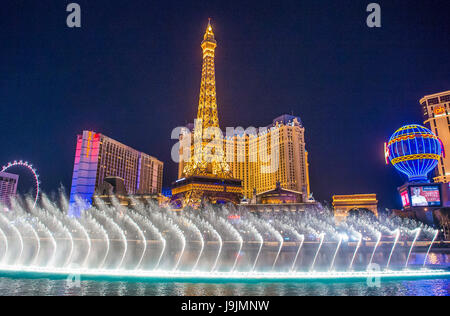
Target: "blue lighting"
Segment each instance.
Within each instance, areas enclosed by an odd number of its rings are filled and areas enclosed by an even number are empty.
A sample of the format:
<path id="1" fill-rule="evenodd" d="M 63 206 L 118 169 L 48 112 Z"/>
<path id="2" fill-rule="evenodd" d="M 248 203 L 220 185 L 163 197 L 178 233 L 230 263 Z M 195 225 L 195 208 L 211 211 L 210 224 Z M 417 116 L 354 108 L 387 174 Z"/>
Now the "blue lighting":
<path id="1" fill-rule="evenodd" d="M 419 125 L 406 125 L 396 131 L 391 137 L 386 147 L 386 155 L 397 170 L 406 175 L 410 181 L 419 182 L 428 181 L 428 175 L 436 166 L 443 153 L 442 144 L 436 135 L 432 133 L 429 129 Z"/>

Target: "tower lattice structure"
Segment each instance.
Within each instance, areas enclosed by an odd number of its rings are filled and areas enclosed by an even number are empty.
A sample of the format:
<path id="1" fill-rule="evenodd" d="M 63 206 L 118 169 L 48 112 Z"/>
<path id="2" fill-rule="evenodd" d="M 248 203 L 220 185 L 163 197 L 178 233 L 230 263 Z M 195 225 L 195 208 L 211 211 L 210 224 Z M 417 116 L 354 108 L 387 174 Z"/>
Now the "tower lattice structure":
<path id="1" fill-rule="evenodd" d="M 198 112 L 194 130 L 194 142 L 191 151 L 192 155 L 189 161 L 185 166 L 183 171 L 186 177 L 198 175 L 203 176 L 208 176 L 224 178 L 231 178 L 230 166 L 226 163 L 223 148 L 222 133 L 219 126 L 216 91 L 215 68 L 215 50 L 217 45 L 211 24 L 209 20 L 201 45 L 203 52 L 202 72 L 199 99 Z"/>

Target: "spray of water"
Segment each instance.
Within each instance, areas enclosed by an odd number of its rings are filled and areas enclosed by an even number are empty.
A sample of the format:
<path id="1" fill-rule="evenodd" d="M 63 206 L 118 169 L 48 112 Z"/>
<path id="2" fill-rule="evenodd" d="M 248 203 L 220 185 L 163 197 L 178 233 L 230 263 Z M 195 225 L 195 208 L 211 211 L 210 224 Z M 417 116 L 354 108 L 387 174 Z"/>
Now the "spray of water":
<path id="1" fill-rule="evenodd" d="M 395 232 L 396 236 L 395 237 L 394 243 L 390 254 L 389 257 L 386 269 L 390 269 L 389 268 L 393 254 L 395 250 L 397 244 L 401 235 L 401 233 L 400 229 L 397 229 Z"/>
<path id="2" fill-rule="evenodd" d="M 424 261 L 423 267 L 425 267 L 427 262 L 428 257 L 432 247 L 438 236 L 439 232 L 440 231 L 436 230 L 433 238 L 427 251 Z"/>
<path id="3" fill-rule="evenodd" d="M 103 257 L 101 261 L 100 260 L 99 268 L 102 269 L 104 268 L 110 251 L 110 239 L 109 235 L 105 229 L 104 226 L 99 223 L 98 222 L 95 218 L 90 215 L 84 214 L 87 221 L 89 221 L 95 227 L 95 231 L 99 231 L 102 234 L 105 245 L 105 249 Z"/>
<path id="4" fill-rule="evenodd" d="M 251 222 L 245 222 L 249 231 L 254 235 L 259 245 L 257 253 L 251 269 L 251 271 L 255 271 L 257 263 L 261 253 L 264 242 L 264 240 L 262 236 L 254 226 Z"/>
<path id="5" fill-rule="evenodd" d="M 74 226 L 76 226 L 79 231 L 81 231 L 85 238 L 85 241 L 87 245 L 87 250 L 82 262 L 81 266 L 86 269 L 88 262 L 92 247 L 92 242 L 90 237 L 87 231 L 83 225 L 81 225 L 78 219 L 72 219 Z"/>
<path id="6" fill-rule="evenodd" d="M 372 265 L 373 260 L 377 249 L 380 243 L 382 238 L 382 234 L 381 232 L 377 232 L 377 240 L 371 256 L 368 266 L 369 269 Z"/>
<path id="7" fill-rule="evenodd" d="M 418 227 L 413 233 L 415 232 L 415 236 L 410 248 L 406 261 L 405 266 L 406 269 L 408 266 L 410 257 L 414 247 L 416 243 L 418 238 L 419 238 L 421 231 L 420 227 L 419 229 Z"/>
<path id="8" fill-rule="evenodd" d="M 40 238 L 33 226 L 27 222 L 25 222 L 25 225 L 32 231 L 36 244 L 36 250 L 33 257 L 31 261 L 31 265 L 35 266 L 40 253 L 41 245 Z"/>
<path id="9" fill-rule="evenodd" d="M 354 252 L 349 268 L 349 270 L 352 270 L 353 269 L 353 265 L 357 254 L 362 242 L 362 238 L 363 238 L 362 234 L 358 233 L 359 235 L 359 237 L 355 252 Z"/>
<path id="10" fill-rule="evenodd" d="M 298 249 L 297 251 L 290 270 L 292 272 L 296 271 L 295 270 L 295 268 L 299 254 L 301 250 L 305 240 L 305 236 L 303 235 L 299 235 L 300 245 L 299 243 Z"/>
<path id="11" fill-rule="evenodd" d="M 316 253 L 310 270 L 313 271 L 314 271 L 315 265 L 320 251 L 323 245 L 325 237 L 325 234 L 323 233 L 321 234 L 320 235 L 320 242 Z"/>
<path id="12" fill-rule="evenodd" d="M 180 228 L 175 224 L 173 223 L 171 219 L 169 219 L 169 222 L 175 232 L 179 237 L 181 241 L 182 245 L 182 248 L 180 254 L 176 263 L 173 269 L 175 271 L 179 270 L 178 269 L 182 258 L 186 247 L 186 240 L 184 235 Z"/>
<path id="13" fill-rule="evenodd" d="M 21 234 L 19 230 L 12 224 L 11 224 L 9 220 L 5 218 L 6 217 L 1 214 L 0 215 L 0 219 L 6 223 L 12 230 L 16 234 L 17 240 L 18 238 L 20 248 L 19 249 L 18 254 L 15 261 L 14 260 L 14 265 L 18 265 L 21 261 L 23 253 L 24 247 L 23 239 Z"/>
<path id="14" fill-rule="evenodd" d="M 194 231 L 198 237 L 200 242 L 200 250 L 196 260 L 192 269 L 192 271 L 195 271 L 196 270 L 203 253 L 205 245 L 205 242 L 202 234 L 198 227 L 190 220 L 187 218 L 183 218 Z"/>
<path id="15" fill-rule="evenodd" d="M 139 269 L 145 256 L 147 249 L 147 240 L 142 230 L 130 216 L 127 215 L 129 214 L 125 214 L 125 217 L 126 219 L 135 229 L 137 231 L 143 245 L 143 247 L 141 255 L 139 260 L 136 266 L 136 269 Z"/>
<path id="16" fill-rule="evenodd" d="M 160 208 L 155 204 L 145 204 L 135 201 L 130 208 L 119 205 L 117 200 L 112 200 L 112 207 L 96 200 L 96 206 L 82 212 L 81 218 L 67 217 L 60 209 L 68 206 L 67 199 L 61 197 L 60 202 L 52 202 L 44 195 L 42 201 L 32 210 L 26 210 L 30 203 L 29 199 L 13 203 L 11 212 L 0 212 L 0 268 L 43 269 L 61 271 L 72 271 L 95 272 L 148 274 L 153 269 L 154 273 L 184 273 L 221 275 L 225 273 L 234 277 L 244 273 L 252 275 L 268 273 L 275 275 L 282 272 L 275 271 L 281 264 L 285 265 L 290 274 L 305 273 L 311 275 L 318 264 L 326 239 L 339 241 L 331 257 L 326 257 L 330 271 L 338 270 L 348 249 L 343 247 L 343 242 L 348 239 L 357 240 L 356 248 L 351 250 L 352 256 L 348 273 L 361 273 L 353 271 L 358 253 L 366 246 L 363 237 L 376 242 L 369 262 L 370 266 L 380 245 L 383 234 L 395 236 L 387 264 L 387 274 L 393 261 L 393 256 L 403 232 L 415 233 L 405 265 L 406 269 L 421 234 L 433 237 L 424 261 L 425 265 L 438 233 L 430 228 L 410 220 L 392 219 L 349 218 L 346 223 L 335 224 L 333 218 L 325 213 L 301 212 L 297 213 L 281 212 L 253 214 L 234 207 L 206 207 L 203 211 L 187 210 L 177 213 Z M 316 248 L 312 264 L 309 268 L 310 272 L 298 272 L 297 261 L 305 245 Z M 296 243 L 292 261 L 280 260 L 286 239 Z M 240 271 L 239 259 L 243 255 L 249 257 L 249 272 Z M 224 265 L 231 252 L 233 255 L 228 272 L 219 272 L 219 268 Z M 276 252 L 275 260 L 267 262 L 273 252 Z M 260 270 L 272 268 L 272 272 L 256 272 Z"/>
<path id="17" fill-rule="evenodd" d="M 339 238 L 338 244 L 337 245 L 336 250 L 333 257 L 330 267 L 330 271 L 333 271 L 335 262 L 337 257 L 337 255 L 342 244 L 342 242 L 344 237 L 342 234 Z"/>
<path id="18" fill-rule="evenodd" d="M 243 239 L 242 237 L 236 229 L 227 221 L 224 218 L 220 217 L 218 219 L 223 226 L 226 227 L 235 238 L 238 242 L 239 246 L 238 251 L 235 258 L 233 265 L 230 271 L 230 272 L 234 272 L 235 268 L 236 268 L 239 257 L 240 257 L 243 245 Z"/>
<path id="19" fill-rule="evenodd" d="M 216 238 L 219 244 L 219 246 L 217 254 L 211 269 L 210 271 L 212 272 L 216 271 L 216 270 L 220 256 L 221 256 L 223 246 L 223 242 L 222 238 L 218 232 L 217 231 L 209 222 L 205 221 L 203 221 L 203 223 L 213 234 Z"/>
<path id="20" fill-rule="evenodd" d="M 124 232 L 120 227 L 109 215 L 105 214 L 105 212 L 94 209 L 92 213 L 99 219 L 101 220 L 113 230 L 117 231 L 116 232 L 120 237 L 121 242 L 123 246 L 122 247 L 122 253 L 120 257 L 119 261 L 116 266 L 116 270 L 121 268 L 124 261 L 127 253 L 128 247 L 127 239 Z M 109 248 L 108 251 L 109 253 Z"/>
<path id="21" fill-rule="evenodd" d="M 0 227 L 0 235 L 4 241 L 4 252 L 1 260 L 1 264 L 3 264 L 5 263 L 5 259 L 8 253 L 8 240 L 6 235 L 2 229 Z"/>
<path id="22" fill-rule="evenodd" d="M 127 214 L 137 223 L 141 224 L 145 232 L 151 233 L 155 236 L 156 236 L 158 240 L 161 244 L 162 245 L 160 253 L 154 269 L 158 268 L 165 251 L 166 245 L 166 241 L 159 230 L 156 227 L 148 218 L 142 215 L 143 211 L 142 210 L 137 212 L 131 211 Z M 136 202 L 135 201 L 135 205 L 137 205 L 137 208 L 142 208 L 142 206 Z M 142 263 L 137 267 L 137 269 L 141 269 Z"/>

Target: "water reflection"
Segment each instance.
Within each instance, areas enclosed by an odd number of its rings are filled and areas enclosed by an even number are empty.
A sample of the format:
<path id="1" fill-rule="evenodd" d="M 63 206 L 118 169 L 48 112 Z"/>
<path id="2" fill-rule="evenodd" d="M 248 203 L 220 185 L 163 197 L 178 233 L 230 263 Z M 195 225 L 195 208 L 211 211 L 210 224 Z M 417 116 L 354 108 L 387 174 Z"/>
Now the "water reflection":
<path id="1" fill-rule="evenodd" d="M 139 296 L 244 296 L 296 296 L 319 295 L 346 296 L 426 296 L 430 295 L 439 296 L 448 296 L 450 292 L 450 278 L 444 279 L 397 281 L 381 281 L 380 287 L 369 287 L 366 282 L 310 282 L 298 283 L 294 282 L 278 283 L 171 283 L 108 281 L 99 281 L 81 280 L 79 287 L 65 280 L 8 278 L 0 277 L 0 296 L 9 296 L 49 295 L 56 296 L 76 296 L 80 295 L 91 296 L 124 296 L 128 295 Z M 450 267 L 450 254 L 430 253 L 428 264 L 438 266 Z M 418 253 L 411 256 L 410 265 L 422 265 L 426 255 Z"/>
<path id="2" fill-rule="evenodd" d="M 450 256 L 449 254 L 437 253 L 430 253 L 427 259 L 427 265 L 450 267 Z M 409 263 L 411 265 L 423 265 L 423 264 L 425 260 L 425 253 L 414 253 L 413 255 L 412 253 Z"/>
<path id="3" fill-rule="evenodd" d="M 81 282 L 81 288 L 68 288 L 65 280 L 27 279 L 16 279 L 0 278 L 0 295 L 26 296 L 31 295 L 85 295 L 102 296 L 145 295 L 150 296 L 173 295 L 179 296 L 183 295 L 200 296 L 296 296 L 319 295 L 346 296 L 423 296 L 427 295 L 442 296 L 450 295 L 450 279 L 395 281 L 382 281 L 379 288 L 368 287 L 365 282 L 319 283 L 256 283 L 248 284 L 244 283 L 232 284 L 215 284 L 159 283 L 106 282 L 86 281 Z"/>

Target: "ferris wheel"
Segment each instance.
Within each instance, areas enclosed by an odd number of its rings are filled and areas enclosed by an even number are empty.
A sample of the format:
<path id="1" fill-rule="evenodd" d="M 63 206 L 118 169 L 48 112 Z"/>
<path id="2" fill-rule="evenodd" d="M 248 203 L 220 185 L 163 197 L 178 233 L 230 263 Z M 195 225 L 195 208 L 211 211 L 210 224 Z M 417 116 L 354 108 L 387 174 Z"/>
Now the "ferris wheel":
<path id="1" fill-rule="evenodd" d="M 25 161 L 25 162 L 21 160 L 19 161 L 9 162 L 9 163 L 1 168 L 1 172 L 5 172 L 10 169 L 16 167 L 22 168 L 29 171 L 32 175 L 34 179 L 35 193 L 33 207 L 34 209 L 36 205 L 39 197 L 40 191 L 40 184 L 39 175 L 37 174 L 37 170 L 29 163 Z"/>

